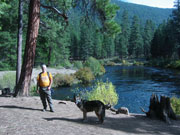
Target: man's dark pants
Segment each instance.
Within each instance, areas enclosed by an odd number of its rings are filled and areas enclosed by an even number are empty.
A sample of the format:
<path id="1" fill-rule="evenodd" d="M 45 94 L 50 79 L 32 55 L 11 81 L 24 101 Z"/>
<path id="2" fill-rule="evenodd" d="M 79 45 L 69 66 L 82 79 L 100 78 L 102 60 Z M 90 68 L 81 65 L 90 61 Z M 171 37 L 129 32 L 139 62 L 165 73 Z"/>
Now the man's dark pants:
<path id="1" fill-rule="evenodd" d="M 40 92 L 40 96 L 44 109 L 46 110 L 47 109 L 47 105 L 46 100 L 46 98 L 49 105 L 50 110 L 54 111 L 53 110 L 53 108 L 51 94 L 51 90 L 48 90 L 47 87 L 45 88 L 40 87 L 39 94 Z"/>

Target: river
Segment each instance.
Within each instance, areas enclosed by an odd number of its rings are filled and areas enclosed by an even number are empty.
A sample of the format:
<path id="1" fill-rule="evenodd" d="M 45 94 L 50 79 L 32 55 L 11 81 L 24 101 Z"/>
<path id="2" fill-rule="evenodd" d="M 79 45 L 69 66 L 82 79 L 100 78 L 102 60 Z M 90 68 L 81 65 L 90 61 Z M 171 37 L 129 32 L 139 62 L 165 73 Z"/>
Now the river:
<path id="1" fill-rule="evenodd" d="M 175 96 L 176 97 L 180 97 L 180 72 L 172 70 L 140 66 L 107 66 L 106 68 L 106 72 L 103 76 L 96 78 L 99 80 L 103 80 L 104 82 L 108 79 L 116 88 L 116 90 L 119 96 L 118 104 L 114 107 L 117 108 L 122 107 L 126 107 L 129 109 L 130 113 L 142 113 L 139 107 L 143 107 L 147 112 L 149 105 L 150 97 L 153 93 L 159 95 L 163 95 L 171 97 Z M 84 86 L 78 85 L 79 86 L 76 85 L 70 88 L 66 87 L 64 87 L 60 88 L 56 90 L 55 91 L 53 95 L 54 100 L 55 99 L 64 99 L 68 97 L 72 97 L 72 91 L 70 90 L 77 88 L 77 87 L 81 89 L 87 89 L 89 88 Z"/>

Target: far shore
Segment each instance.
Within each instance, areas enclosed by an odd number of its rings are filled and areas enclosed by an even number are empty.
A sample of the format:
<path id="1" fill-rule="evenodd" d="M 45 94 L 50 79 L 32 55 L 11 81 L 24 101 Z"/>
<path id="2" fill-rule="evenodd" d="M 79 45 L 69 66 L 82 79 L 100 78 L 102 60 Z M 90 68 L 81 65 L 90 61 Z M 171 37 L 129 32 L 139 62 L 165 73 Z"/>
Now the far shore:
<path id="1" fill-rule="evenodd" d="M 75 69 L 71 69 L 61 68 L 62 69 L 54 68 L 47 68 L 47 71 L 52 73 L 53 76 L 58 73 L 63 74 L 72 74 L 76 72 L 76 70 Z M 37 77 L 37 76 L 41 71 L 41 69 L 39 68 L 33 68 L 32 77 L 31 76 L 32 79 L 36 77 Z M 9 73 L 16 73 L 16 71 L 0 71 L 0 78 L 3 77 L 4 74 Z"/>

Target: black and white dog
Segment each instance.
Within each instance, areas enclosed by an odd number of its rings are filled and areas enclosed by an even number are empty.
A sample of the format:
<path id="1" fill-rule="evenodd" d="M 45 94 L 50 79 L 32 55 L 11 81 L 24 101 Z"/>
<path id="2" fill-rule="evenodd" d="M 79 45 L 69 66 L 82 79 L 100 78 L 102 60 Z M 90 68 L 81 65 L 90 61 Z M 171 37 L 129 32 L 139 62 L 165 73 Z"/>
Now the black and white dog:
<path id="1" fill-rule="evenodd" d="M 90 112 L 95 111 L 95 115 L 96 114 L 98 118 L 100 123 L 103 123 L 105 116 L 105 106 L 101 101 L 97 100 L 90 101 L 84 100 L 83 100 L 78 96 L 74 95 L 74 100 L 79 109 L 83 112 L 83 121 L 87 120 L 87 112 Z"/>

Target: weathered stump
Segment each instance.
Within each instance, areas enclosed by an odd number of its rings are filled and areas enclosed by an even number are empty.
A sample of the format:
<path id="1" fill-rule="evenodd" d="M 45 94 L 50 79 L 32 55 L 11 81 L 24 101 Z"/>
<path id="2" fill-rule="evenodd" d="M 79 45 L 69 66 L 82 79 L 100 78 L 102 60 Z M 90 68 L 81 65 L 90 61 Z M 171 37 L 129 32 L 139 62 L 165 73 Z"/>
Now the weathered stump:
<path id="1" fill-rule="evenodd" d="M 165 96 L 161 96 L 160 98 L 160 102 L 158 96 L 154 94 L 153 93 L 150 99 L 150 103 L 149 110 L 150 111 L 146 112 L 143 110 L 143 112 L 145 112 L 147 117 L 153 118 L 157 118 L 169 123 L 170 123 L 170 119 L 174 119 L 175 120 L 177 119 L 176 115 L 173 110 L 170 103 L 170 98 Z"/>

